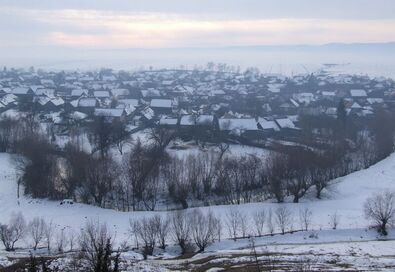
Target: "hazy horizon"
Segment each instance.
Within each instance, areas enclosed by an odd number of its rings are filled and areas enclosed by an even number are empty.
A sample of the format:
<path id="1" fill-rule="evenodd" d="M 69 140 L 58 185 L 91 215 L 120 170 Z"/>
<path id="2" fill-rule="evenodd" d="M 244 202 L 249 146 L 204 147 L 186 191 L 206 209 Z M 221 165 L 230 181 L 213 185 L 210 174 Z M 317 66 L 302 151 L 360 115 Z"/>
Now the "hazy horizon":
<path id="1" fill-rule="evenodd" d="M 24 0 L 0 0 L 0 65 L 19 67 L 34 66 L 51 69 L 95 69 L 106 66 L 116 69 L 135 69 L 143 66 L 168 67 L 203 65 L 209 61 L 222 62 L 241 67 L 255 66 L 263 70 L 290 73 L 308 70 L 327 62 L 351 63 L 361 68 L 353 70 L 359 73 L 380 74 L 395 77 L 394 59 L 395 35 L 393 28 L 395 24 L 395 2 L 390 0 L 371 1 L 367 0 L 330 1 L 318 0 L 219 0 L 215 1 L 203 0 L 135 0 L 131 1 L 117 0 L 42 0 L 38 1 Z"/>

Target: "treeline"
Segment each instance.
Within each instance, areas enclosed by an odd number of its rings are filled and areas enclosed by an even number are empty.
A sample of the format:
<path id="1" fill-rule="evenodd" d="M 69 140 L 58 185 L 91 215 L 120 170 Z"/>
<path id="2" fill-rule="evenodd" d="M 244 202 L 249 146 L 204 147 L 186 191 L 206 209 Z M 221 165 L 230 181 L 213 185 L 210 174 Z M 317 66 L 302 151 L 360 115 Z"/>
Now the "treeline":
<path id="1" fill-rule="evenodd" d="M 20 174 L 19 184 L 24 184 L 25 193 L 37 198 L 63 199 L 72 198 L 80 202 L 124 211 L 187 208 L 192 206 L 248 203 L 273 198 L 282 203 L 289 196 L 295 203 L 308 192 L 314 190 L 316 197 L 320 198 L 323 190 L 327 187 L 330 180 L 368 166 L 384 158 L 393 152 L 395 124 L 393 116 L 387 112 L 378 112 L 373 119 L 361 126 L 350 119 L 332 122 L 335 126 L 331 140 L 326 142 L 325 148 L 312 145 L 294 146 L 282 146 L 268 157 L 259 157 L 255 155 L 231 155 L 227 153 L 228 144 L 217 144 L 218 152 L 201 152 L 182 157 L 170 156 L 166 149 L 167 145 L 176 135 L 168 130 L 155 128 L 150 131 L 144 144 L 139 140 L 133 142 L 128 152 L 123 152 L 124 145 L 129 139 L 125 124 L 118 122 L 108 124 L 101 116 L 90 125 L 89 136 L 92 152 L 86 152 L 82 146 L 71 141 L 62 148 L 54 144 L 50 131 L 43 133 L 41 125 L 28 116 L 17 120 L 9 118 L 0 121 L 0 148 L 4 151 L 20 154 L 16 160 Z M 122 156 L 121 160 L 115 159 L 110 151 L 116 148 Z"/>
<path id="2" fill-rule="evenodd" d="M 155 254 L 155 249 L 165 253 L 168 246 L 175 245 L 179 248 L 181 255 L 189 253 L 203 252 L 211 245 L 226 239 L 249 239 L 253 242 L 256 237 L 291 234 L 297 231 L 309 232 L 309 238 L 318 238 L 318 234 L 313 227 L 318 225 L 313 221 L 314 215 L 308 207 L 295 211 L 282 204 L 273 209 L 258 207 L 252 212 L 243 212 L 235 207 L 231 207 L 226 210 L 219 210 L 220 217 L 211 211 L 203 211 L 198 208 L 190 211 L 182 210 L 148 216 L 137 219 L 129 219 L 129 231 L 125 241 L 118 241 L 118 249 L 115 249 L 115 234 L 104 224 L 97 221 L 87 221 L 84 227 L 77 231 L 72 229 L 59 226 L 40 217 L 34 217 L 28 223 L 21 213 L 13 214 L 7 223 L 0 224 L 0 240 L 6 251 L 12 251 L 29 248 L 33 250 L 29 263 L 29 271 L 39 271 L 38 266 L 44 271 L 59 271 L 56 265 L 47 260 L 41 259 L 40 264 L 33 254 L 37 250 L 52 255 L 70 253 L 66 258 L 73 261 L 62 267 L 69 267 L 64 271 L 118 272 L 122 266 L 121 252 L 135 251 L 143 255 L 144 259 Z M 386 191 L 370 196 L 364 203 L 364 213 L 371 225 L 382 235 L 388 235 L 387 229 L 395 216 L 395 193 Z M 342 218 L 336 212 L 328 217 L 327 227 L 336 230 Z M 319 223 L 321 231 L 323 222 Z"/>

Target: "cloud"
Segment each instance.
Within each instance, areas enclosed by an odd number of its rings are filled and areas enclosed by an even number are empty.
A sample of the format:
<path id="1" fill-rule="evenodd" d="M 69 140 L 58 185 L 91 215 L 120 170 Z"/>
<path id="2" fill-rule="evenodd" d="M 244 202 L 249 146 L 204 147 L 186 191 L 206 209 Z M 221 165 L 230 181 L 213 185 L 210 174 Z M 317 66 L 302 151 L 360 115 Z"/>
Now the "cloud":
<path id="1" fill-rule="evenodd" d="M 208 14 L 197 10 L 198 2 L 191 0 L 183 0 L 183 4 L 176 0 L 160 1 L 156 9 L 150 0 L 144 5 L 139 1 L 114 1 L 112 6 L 116 7 L 115 3 L 137 3 L 133 10 L 129 7 L 122 11 L 113 9 L 102 10 L 110 2 L 101 0 L 98 5 L 102 9 L 85 9 L 91 7 L 92 1 L 83 1 L 77 10 L 75 1 L 65 1 L 61 2 L 53 0 L 57 5 L 50 5 L 48 1 L 44 0 L 40 3 L 47 3 L 47 8 L 41 8 L 38 4 L 36 8 L 23 7 L 10 3 L 0 8 L 0 43 L 2 47 L 23 46 L 62 46 L 74 48 L 95 48 L 100 49 L 133 48 L 203 47 L 216 47 L 250 45 L 307 44 L 321 44 L 335 42 L 382 42 L 395 41 L 395 33 L 392 28 L 395 23 L 395 18 L 368 19 L 364 17 L 339 19 L 326 16 L 302 16 L 310 10 L 306 7 L 294 6 L 296 2 L 300 3 L 312 0 L 291 1 L 282 0 L 295 7 L 294 15 L 288 14 L 290 9 L 285 7 L 282 13 L 289 17 L 258 16 L 254 17 L 230 15 L 236 8 L 236 2 L 241 10 L 240 15 L 248 8 L 255 15 L 254 11 L 264 7 L 263 2 L 269 6 L 276 6 L 273 1 L 263 1 L 247 0 L 243 2 L 230 0 L 227 5 L 221 0 L 210 6 L 203 6 L 203 10 L 209 10 Z M 223 4 L 221 13 L 219 9 L 219 3 Z M 273 8 L 277 13 L 281 15 L 278 9 Z M 316 3 L 311 7 L 316 10 Z M 178 2 L 182 7 L 173 4 Z M 163 2 L 172 4 L 167 6 Z M 337 6 L 337 10 L 344 10 Z M 366 0 L 358 0 L 362 3 Z M 389 3 L 383 0 L 382 3 Z M 351 0 L 347 3 L 356 1 Z M 337 15 L 333 17 L 342 17 Z"/>

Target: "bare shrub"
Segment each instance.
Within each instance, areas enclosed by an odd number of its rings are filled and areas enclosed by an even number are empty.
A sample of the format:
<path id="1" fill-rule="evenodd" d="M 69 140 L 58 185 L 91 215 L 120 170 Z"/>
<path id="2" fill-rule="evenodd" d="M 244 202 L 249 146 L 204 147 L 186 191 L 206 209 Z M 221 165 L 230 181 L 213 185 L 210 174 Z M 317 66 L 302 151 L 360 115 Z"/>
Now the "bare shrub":
<path id="1" fill-rule="evenodd" d="M 66 242 L 66 238 L 64 229 L 63 228 L 59 230 L 56 236 L 55 245 L 56 243 L 56 248 L 59 253 L 62 253 L 64 251 L 64 247 Z"/>
<path id="2" fill-rule="evenodd" d="M 364 205 L 364 211 L 366 218 L 372 221 L 380 234 L 384 235 L 388 235 L 387 229 L 387 225 L 394 219 L 395 211 L 395 194 L 392 192 L 382 192 L 371 197 L 367 199 Z"/>
<path id="3" fill-rule="evenodd" d="M 196 209 L 191 213 L 189 214 L 190 220 L 192 237 L 196 245 L 199 249 L 199 252 L 203 252 L 207 246 L 208 246 L 214 241 L 216 234 L 217 236 L 218 219 L 216 219 L 214 215 L 211 211 L 207 214 L 203 214 L 200 210 Z"/>
<path id="4" fill-rule="evenodd" d="M 242 217 L 240 212 L 239 211 L 239 210 L 231 208 L 227 213 L 226 216 L 226 223 L 228 230 L 229 237 L 233 238 L 233 239 L 235 242 L 238 237 L 238 233 L 240 232 L 241 228 L 241 219 Z"/>
<path id="5" fill-rule="evenodd" d="M 275 227 L 274 226 L 273 217 L 273 213 L 271 209 L 270 209 L 267 215 L 266 222 L 268 230 L 271 235 L 273 235 Z"/>
<path id="6" fill-rule="evenodd" d="M 70 251 L 73 251 L 76 243 L 77 242 L 77 238 L 76 234 L 73 229 L 69 229 L 67 233 L 67 238 L 69 246 Z"/>
<path id="7" fill-rule="evenodd" d="M 186 212 L 184 211 L 177 211 L 173 213 L 171 218 L 172 234 L 174 241 L 179 245 L 181 249 L 181 253 L 184 254 L 190 249 L 189 238 L 190 240 L 190 225 L 188 221 L 188 217 Z"/>
<path id="8" fill-rule="evenodd" d="M 308 230 L 311 224 L 312 220 L 312 212 L 309 208 L 305 207 L 307 208 L 301 209 L 299 211 L 299 218 L 301 229 L 305 231 L 309 231 Z"/>
<path id="9" fill-rule="evenodd" d="M 109 231 L 106 224 L 100 224 L 99 222 L 89 221 L 81 231 L 79 238 L 79 245 L 81 249 L 83 259 L 85 259 L 89 265 L 89 271 L 95 272 L 98 271 L 110 271 L 111 264 L 112 240 L 112 236 Z"/>
<path id="10" fill-rule="evenodd" d="M 51 222 L 47 224 L 46 224 L 44 232 L 44 238 L 47 246 L 47 250 L 50 251 L 51 249 L 51 244 L 55 228 L 52 222 Z"/>
<path id="11" fill-rule="evenodd" d="M 281 231 L 282 234 L 285 234 L 286 230 L 291 227 L 292 223 L 292 214 L 290 210 L 285 206 L 280 206 L 282 207 L 278 207 L 275 211 L 275 216 L 276 222 Z"/>
<path id="12" fill-rule="evenodd" d="M 36 250 L 41 241 L 45 238 L 46 223 L 44 219 L 39 217 L 36 217 L 32 219 L 32 220 L 28 225 L 28 234 L 29 234 L 31 241 L 32 239 L 33 250 Z"/>
<path id="13" fill-rule="evenodd" d="M 253 219 L 256 233 L 258 236 L 262 236 L 264 232 L 264 229 L 266 217 L 266 212 L 264 208 L 260 209 L 262 210 L 256 211 L 253 215 Z"/>
<path id="14" fill-rule="evenodd" d="M 13 251 L 15 248 L 15 243 L 24 237 L 26 228 L 26 223 L 22 213 L 13 214 L 9 222 L 9 225 L 0 225 L 0 238 L 4 246 L 6 251 Z"/>
<path id="15" fill-rule="evenodd" d="M 135 234 L 137 238 L 139 243 L 143 244 L 143 253 L 144 259 L 148 259 L 147 258 L 148 255 L 152 255 L 155 247 L 157 235 L 157 226 L 156 221 L 154 217 L 150 218 L 144 218 L 136 222 L 130 221 L 130 226 L 132 227 Z"/>
<path id="16" fill-rule="evenodd" d="M 336 230 L 340 220 L 340 216 L 338 215 L 337 211 L 331 215 L 330 216 L 330 224 L 333 230 Z"/>
<path id="17" fill-rule="evenodd" d="M 154 218 L 156 227 L 157 229 L 157 236 L 159 244 L 159 248 L 164 249 L 166 249 L 166 240 L 169 234 L 170 226 L 170 221 L 168 217 L 169 216 L 164 216 L 156 215 Z"/>

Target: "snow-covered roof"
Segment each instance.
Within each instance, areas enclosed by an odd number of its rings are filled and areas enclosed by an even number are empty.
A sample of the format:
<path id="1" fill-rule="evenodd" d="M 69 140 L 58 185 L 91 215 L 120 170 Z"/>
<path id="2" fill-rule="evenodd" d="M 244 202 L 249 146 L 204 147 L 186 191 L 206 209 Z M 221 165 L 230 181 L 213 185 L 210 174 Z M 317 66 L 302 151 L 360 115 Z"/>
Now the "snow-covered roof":
<path id="1" fill-rule="evenodd" d="M 116 109 L 112 108 L 110 109 L 104 108 L 96 108 L 94 112 L 94 115 L 97 116 L 114 117 L 120 117 L 124 114 L 124 110 L 122 109 Z"/>
<path id="2" fill-rule="evenodd" d="M 55 91 L 54 89 L 50 89 L 42 88 L 43 89 L 38 89 L 35 91 L 35 95 L 45 95 L 49 97 L 54 97 L 55 95 Z"/>
<path id="3" fill-rule="evenodd" d="M 75 97 L 79 97 L 83 95 L 87 95 L 88 94 L 88 90 L 84 89 L 74 89 L 73 91 L 72 89 L 71 96 Z"/>
<path id="4" fill-rule="evenodd" d="M 180 121 L 180 125 L 186 126 L 190 126 L 195 125 L 195 120 L 194 116 L 190 115 L 186 115 L 182 116 Z"/>
<path id="5" fill-rule="evenodd" d="M 129 90 L 125 89 L 112 89 L 111 92 L 114 97 L 122 96 L 126 96 L 129 95 Z"/>
<path id="6" fill-rule="evenodd" d="M 43 106 L 47 104 L 51 99 L 49 97 L 45 96 L 38 96 L 36 97 L 35 97 L 34 101 L 39 104 Z"/>
<path id="7" fill-rule="evenodd" d="M 380 98 L 368 98 L 366 99 L 369 104 L 384 103 L 384 99 Z"/>
<path id="8" fill-rule="evenodd" d="M 151 89 L 147 90 L 142 90 L 141 93 L 143 97 L 157 97 L 161 96 L 159 91 L 154 89 Z"/>
<path id="9" fill-rule="evenodd" d="M 65 103 L 63 99 L 59 97 L 57 97 L 52 99 L 51 100 L 50 102 L 54 105 L 57 106 L 63 105 Z"/>
<path id="10" fill-rule="evenodd" d="M 110 97 L 110 95 L 109 91 L 95 91 L 94 94 L 95 97 L 101 98 L 105 98 Z"/>
<path id="11" fill-rule="evenodd" d="M 81 120 L 87 118 L 88 116 L 87 114 L 77 111 L 75 111 L 69 114 L 70 118 L 77 120 Z"/>
<path id="12" fill-rule="evenodd" d="M 296 127 L 294 123 L 288 118 L 280 118 L 275 120 L 279 127 L 282 128 L 290 128 L 295 129 Z"/>
<path id="13" fill-rule="evenodd" d="M 176 118 L 161 118 L 159 122 L 160 125 L 177 125 L 178 121 L 178 119 Z"/>
<path id="14" fill-rule="evenodd" d="M 11 103 L 15 102 L 17 100 L 17 96 L 16 96 L 13 94 L 8 94 L 4 95 L 4 96 L 0 98 L 0 102 L 6 106 Z"/>
<path id="15" fill-rule="evenodd" d="M 113 75 L 103 75 L 102 79 L 104 80 L 102 81 L 115 81 L 116 79 L 117 78 Z"/>
<path id="16" fill-rule="evenodd" d="M 268 90 L 269 91 L 273 93 L 279 93 L 281 89 L 282 88 L 286 85 L 285 84 L 279 83 L 270 83 L 272 84 L 267 84 Z"/>
<path id="17" fill-rule="evenodd" d="M 219 124 L 220 130 L 258 130 L 258 128 L 256 120 L 252 118 L 248 118 L 250 119 L 219 119 Z"/>
<path id="18" fill-rule="evenodd" d="M 81 98 L 78 102 L 78 106 L 81 107 L 94 107 L 96 106 L 97 102 L 96 98 Z"/>
<path id="19" fill-rule="evenodd" d="M 354 102 L 351 107 L 353 109 L 362 109 L 363 107 L 356 102 Z"/>
<path id="20" fill-rule="evenodd" d="M 128 105 L 135 107 L 137 107 L 139 104 L 139 100 L 135 99 L 122 99 L 117 101 L 121 104 Z"/>
<path id="21" fill-rule="evenodd" d="M 323 91 L 322 94 L 324 96 L 334 96 L 337 94 L 333 91 Z"/>
<path id="22" fill-rule="evenodd" d="M 147 108 L 142 111 L 141 112 L 141 113 L 146 119 L 151 120 L 154 116 L 154 111 L 150 108 L 149 107 Z"/>
<path id="23" fill-rule="evenodd" d="M 225 95 L 225 91 L 221 90 L 212 90 L 211 93 L 212 96 L 221 95 Z"/>
<path id="24" fill-rule="evenodd" d="M 266 120 L 265 118 L 258 117 L 258 122 L 263 130 L 270 130 L 272 129 L 276 131 L 279 131 L 279 126 L 277 125 L 275 121 Z"/>
<path id="25" fill-rule="evenodd" d="M 354 89 L 350 90 L 350 93 L 352 97 L 367 97 L 367 94 L 365 90 L 361 89 Z"/>
<path id="26" fill-rule="evenodd" d="M 42 85 L 47 86 L 53 86 L 55 85 L 53 80 L 49 79 L 41 79 L 41 81 L 40 81 Z"/>
<path id="27" fill-rule="evenodd" d="M 199 125 L 203 125 L 212 124 L 214 119 L 214 116 L 212 115 L 199 115 L 196 119 L 196 123 Z"/>
<path id="28" fill-rule="evenodd" d="M 30 89 L 25 87 L 17 87 L 13 89 L 12 88 L 11 93 L 18 95 L 17 94 L 21 95 L 28 94 L 28 93 Z"/>
<path id="29" fill-rule="evenodd" d="M 172 100 L 168 99 L 152 99 L 150 103 L 150 106 L 154 108 L 171 108 L 172 106 Z"/>

